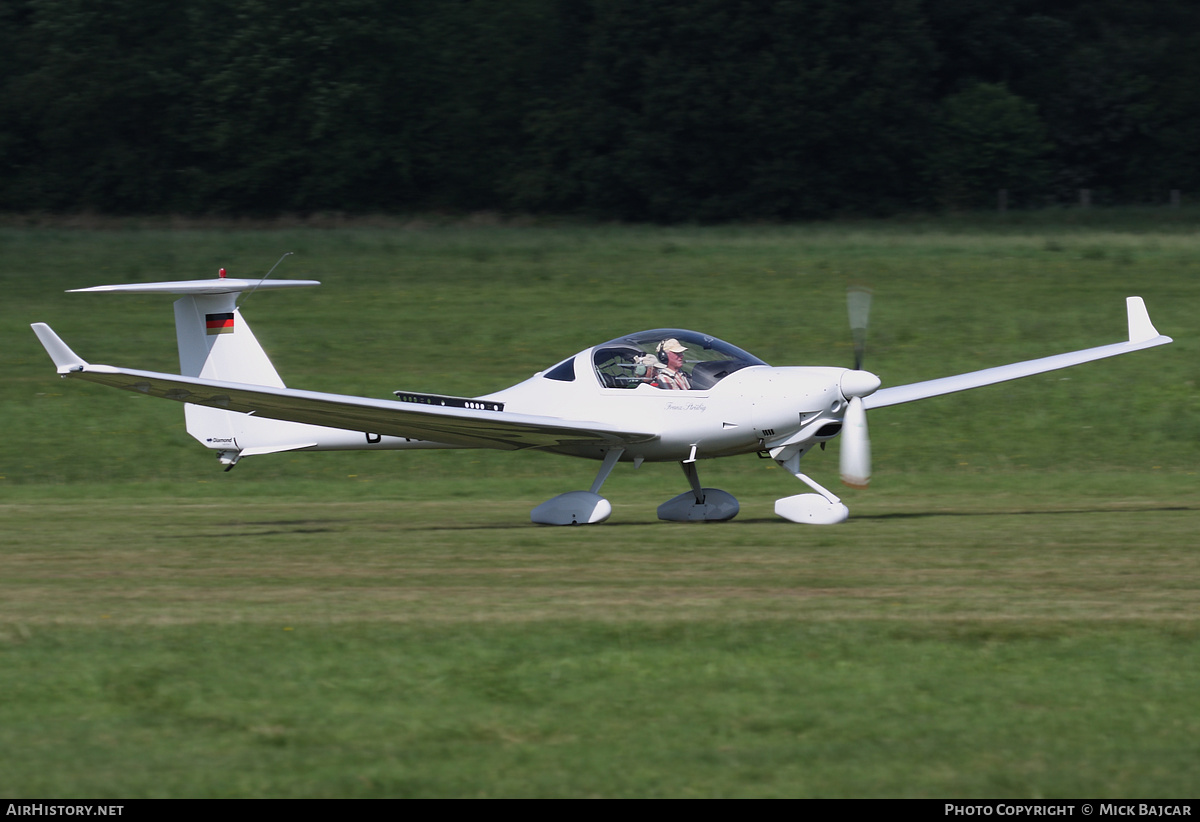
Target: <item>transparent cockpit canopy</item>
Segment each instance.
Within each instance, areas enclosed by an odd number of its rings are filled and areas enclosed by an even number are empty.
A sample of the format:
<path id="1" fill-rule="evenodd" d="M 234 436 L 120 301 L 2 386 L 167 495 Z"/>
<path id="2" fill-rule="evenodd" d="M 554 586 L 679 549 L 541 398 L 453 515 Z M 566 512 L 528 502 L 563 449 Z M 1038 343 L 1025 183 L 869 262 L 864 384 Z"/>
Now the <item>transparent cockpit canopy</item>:
<path id="1" fill-rule="evenodd" d="M 682 355 L 684 361 L 683 370 L 688 376 L 693 390 L 706 390 L 730 374 L 751 365 L 767 365 L 763 361 L 743 350 L 710 335 L 682 329 L 655 329 L 623 336 L 597 346 L 593 353 L 593 365 L 602 384 L 607 387 L 633 389 L 644 383 L 651 383 L 654 371 L 647 371 L 646 362 L 666 362 L 666 356 L 660 348 L 665 341 L 673 339 L 687 349 Z"/>

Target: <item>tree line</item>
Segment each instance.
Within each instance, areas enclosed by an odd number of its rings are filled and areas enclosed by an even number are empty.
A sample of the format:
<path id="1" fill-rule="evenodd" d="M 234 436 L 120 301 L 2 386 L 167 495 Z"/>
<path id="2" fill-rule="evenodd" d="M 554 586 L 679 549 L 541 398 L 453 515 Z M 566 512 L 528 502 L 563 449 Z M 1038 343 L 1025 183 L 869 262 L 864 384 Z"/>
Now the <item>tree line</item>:
<path id="1" fill-rule="evenodd" d="M 1075 200 L 1084 187 L 1097 203 L 1165 202 L 1169 190 L 1200 191 L 1200 4 L 1185 0 L 1132 3 L 1120 0 L 555 0 L 0 0 L 0 211 L 247 214 L 324 211 L 375 212 L 488 209 L 663 222 L 805 218 L 994 205 L 1000 188 L 1014 207 Z"/>

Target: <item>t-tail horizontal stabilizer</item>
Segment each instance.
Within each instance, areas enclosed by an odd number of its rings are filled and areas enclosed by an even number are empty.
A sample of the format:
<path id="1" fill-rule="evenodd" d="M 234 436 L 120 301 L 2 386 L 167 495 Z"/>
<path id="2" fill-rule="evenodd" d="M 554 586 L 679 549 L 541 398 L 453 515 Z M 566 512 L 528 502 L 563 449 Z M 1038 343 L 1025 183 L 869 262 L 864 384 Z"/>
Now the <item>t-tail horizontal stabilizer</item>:
<path id="1" fill-rule="evenodd" d="M 318 286 L 320 281 L 308 280 L 277 280 L 230 278 L 221 277 L 213 279 L 106 285 L 71 290 L 67 293 L 108 293 L 206 295 L 237 293 L 259 290 L 275 290 L 287 288 Z"/>

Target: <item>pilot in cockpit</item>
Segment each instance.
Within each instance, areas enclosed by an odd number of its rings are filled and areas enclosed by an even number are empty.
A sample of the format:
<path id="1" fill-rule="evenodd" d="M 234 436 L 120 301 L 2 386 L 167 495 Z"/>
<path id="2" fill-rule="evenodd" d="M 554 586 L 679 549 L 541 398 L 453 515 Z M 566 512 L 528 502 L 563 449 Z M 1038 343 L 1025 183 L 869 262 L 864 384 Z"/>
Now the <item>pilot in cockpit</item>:
<path id="1" fill-rule="evenodd" d="M 666 367 L 658 372 L 658 386 L 665 389 L 682 390 L 692 389 L 689 377 L 682 371 L 683 361 L 682 353 L 688 350 L 673 337 L 660 342 L 657 349 L 658 359 L 666 363 Z"/>

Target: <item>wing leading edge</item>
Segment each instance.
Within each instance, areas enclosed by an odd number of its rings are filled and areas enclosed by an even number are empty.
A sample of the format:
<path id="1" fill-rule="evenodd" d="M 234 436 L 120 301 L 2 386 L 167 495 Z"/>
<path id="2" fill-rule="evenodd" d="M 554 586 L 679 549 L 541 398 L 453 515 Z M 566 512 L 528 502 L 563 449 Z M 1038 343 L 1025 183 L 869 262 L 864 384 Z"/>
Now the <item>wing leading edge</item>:
<path id="1" fill-rule="evenodd" d="M 171 400 L 279 420 L 469 447 L 480 447 L 504 450 L 623 445 L 652 441 L 658 434 L 623 430 L 597 422 L 580 422 L 551 417 L 506 412 L 423 405 L 335 394 L 225 382 L 88 363 L 78 356 L 43 322 L 32 326 L 62 375 Z"/>
<path id="2" fill-rule="evenodd" d="M 866 409 L 885 407 L 1003 382 L 1174 342 L 1172 338 L 1160 334 L 1153 326 L 1142 298 L 1134 296 L 1126 298 L 1129 341 L 1046 357 L 923 382 L 881 389 L 862 401 Z"/>

